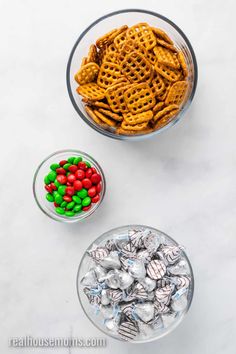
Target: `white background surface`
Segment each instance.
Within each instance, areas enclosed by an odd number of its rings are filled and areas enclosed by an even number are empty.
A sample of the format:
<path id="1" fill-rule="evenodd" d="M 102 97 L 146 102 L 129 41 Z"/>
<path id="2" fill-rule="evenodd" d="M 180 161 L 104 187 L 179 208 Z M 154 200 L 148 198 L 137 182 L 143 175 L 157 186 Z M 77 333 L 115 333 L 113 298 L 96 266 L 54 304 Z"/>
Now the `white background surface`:
<path id="1" fill-rule="evenodd" d="M 196 283 L 194 300 L 191 309 L 183 323 L 172 333 L 159 341 L 140 345 L 124 344 L 108 338 L 107 349 L 71 349 L 70 353 L 113 353 L 146 354 L 155 352 L 169 354 L 235 354 L 235 264 L 236 241 L 235 232 L 235 183 L 236 177 L 235 162 L 235 83 L 236 79 L 235 62 L 235 0 L 143 1 L 120 1 L 24 0 L 0 0 L 1 66 L 0 112 L 1 120 L 1 158 L 0 211 L 1 215 L 0 274 L 0 323 L 0 353 L 33 353 L 33 349 L 8 349 L 8 338 L 14 336 L 70 336 L 81 337 L 102 336 L 84 315 L 78 301 L 75 288 L 75 277 L 80 259 L 87 246 L 98 236 L 110 228 L 129 223 L 144 223 L 158 228 L 169 234 L 186 247 L 194 269 Z M 70 50 L 81 31 L 94 20 L 107 12 L 126 7 L 144 8 L 158 12 L 172 19 L 188 36 L 195 50 L 199 67 L 199 82 L 194 102 L 182 121 L 170 130 L 149 141 L 130 143 L 111 140 L 95 132 L 78 117 L 68 97 L 65 81 L 65 70 Z M 37 165 L 49 154 L 62 148 L 75 148 L 83 150 L 94 156 L 103 167 L 107 178 L 107 193 L 102 207 L 88 220 L 80 224 L 64 225 L 50 220 L 39 210 L 34 201 L 32 191 L 32 178 Z M 36 353 L 52 353 L 53 349 L 35 349 Z M 68 349 L 57 349 L 56 353 L 69 353 Z"/>

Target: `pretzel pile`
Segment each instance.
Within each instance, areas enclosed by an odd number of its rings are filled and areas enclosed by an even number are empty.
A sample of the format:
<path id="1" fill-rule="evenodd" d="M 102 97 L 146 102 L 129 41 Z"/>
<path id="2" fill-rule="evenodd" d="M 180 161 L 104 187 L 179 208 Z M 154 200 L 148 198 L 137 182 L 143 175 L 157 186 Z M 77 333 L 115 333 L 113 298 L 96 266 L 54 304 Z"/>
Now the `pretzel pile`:
<path id="1" fill-rule="evenodd" d="M 188 69 L 183 52 L 177 50 L 173 42 L 165 32 L 158 28 L 151 27 L 146 23 L 139 23 L 129 28 L 125 25 L 108 33 L 97 39 L 96 44 L 91 44 L 87 57 L 83 58 L 80 69 L 75 75 L 75 80 L 79 85 L 77 89 L 78 94 L 82 96 L 82 100 L 85 104 L 85 111 L 95 123 L 110 131 L 123 135 L 145 134 L 159 129 L 170 123 L 177 115 L 185 102 L 188 90 Z"/>

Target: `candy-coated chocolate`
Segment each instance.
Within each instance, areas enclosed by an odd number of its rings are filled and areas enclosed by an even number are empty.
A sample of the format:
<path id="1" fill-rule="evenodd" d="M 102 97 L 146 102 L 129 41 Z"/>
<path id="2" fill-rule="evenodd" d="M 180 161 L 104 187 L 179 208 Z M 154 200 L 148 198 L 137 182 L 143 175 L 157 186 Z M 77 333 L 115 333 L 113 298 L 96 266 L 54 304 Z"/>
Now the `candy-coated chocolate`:
<path id="1" fill-rule="evenodd" d="M 60 166 L 64 166 L 68 161 L 66 160 L 62 160 L 59 162 Z"/>
<path id="2" fill-rule="evenodd" d="M 47 175 L 46 177 L 45 175 L 44 179 L 44 183 L 47 185 L 50 184 L 51 181 L 50 180 Z"/>
<path id="3" fill-rule="evenodd" d="M 73 196 L 75 193 L 74 187 L 70 186 L 66 187 L 66 194 L 69 196 Z"/>
<path id="4" fill-rule="evenodd" d="M 61 167 L 56 169 L 56 173 L 59 175 L 60 174 L 66 175 L 66 170 L 63 168 Z"/>
<path id="5" fill-rule="evenodd" d="M 53 193 L 51 192 L 53 191 L 51 185 L 49 184 L 50 185 L 46 185 L 44 186 L 46 191 L 49 193 Z"/>
<path id="6" fill-rule="evenodd" d="M 89 167 L 85 174 L 87 179 L 88 177 L 90 179 L 93 173 L 92 169 L 90 168 Z"/>
<path id="7" fill-rule="evenodd" d="M 69 157 L 68 160 L 69 163 L 72 164 L 73 164 L 73 162 L 75 158 L 76 157 Z"/>
<path id="8" fill-rule="evenodd" d="M 56 169 L 60 167 L 60 165 L 56 163 L 52 163 L 54 164 L 51 164 L 50 169 L 54 171 L 56 171 Z"/>
<path id="9" fill-rule="evenodd" d="M 91 178 L 91 182 L 94 184 L 98 184 L 101 180 L 101 176 L 97 173 L 94 173 Z"/>
<path id="10" fill-rule="evenodd" d="M 93 174 L 96 173 L 97 173 L 97 171 L 95 167 L 91 167 Z"/>
<path id="11" fill-rule="evenodd" d="M 57 179 L 53 182 L 57 188 L 60 188 L 58 187 L 62 184 L 58 182 Z"/>
<path id="12" fill-rule="evenodd" d="M 63 201 L 60 206 L 63 208 L 66 208 L 67 204 L 67 202 L 65 201 Z"/>
<path id="13" fill-rule="evenodd" d="M 48 177 L 51 182 L 52 182 L 56 179 L 57 175 L 55 171 L 51 171 L 48 173 Z"/>
<path id="14" fill-rule="evenodd" d="M 85 169 L 86 171 L 88 167 L 87 166 L 85 162 L 82 161 L 78 163 L 78 168 L 85 171 Z"/>
<path id="15" fill-rule="evenodd" d="M 102 188 L 101 183 L 97 184 L 96 189 L 98 194 L 99 193 L 100 193 Z"/>
<path id="16" fill-rule="evenodd" d="M 54 198 L 54 199 L 57 204 L 61 204 L 63 201 L 63 200 L 62 196 L 58 193 L 57 193 Z"/>
<path id="17" fill-rule="evenodd" d="M 69 163 L 67 163 L 62 167 L 66 170 L 68 170 L 68 168 L 72 165 Z"/>
<path id="18" fill-rule="evenodd" d="M 81 181 L 80 180 L 76 180 L 73 185 L 75 190 L 76 191 L 80 191 L 83 187 L 83 185 Z"/>
<path id="19" fill-rule="evenodd" d="M 58 188 L 58 193 L 63 196 L 65 195 L 66 191 L 66 186 L 64 185 L 60 185 Z"/>
<path id="20" fill-rule="evenodd" d="M 46 194 L 46 198 L 49 202 L 53 202 L 54 200 L 54 198 L 52 194 L 48 193 Z"/>
<path id="21" fill-rule="evenodd" d="M 76 179 L 75 174 L 71 173 L 67 176 L 67 178 L 68 182 L 72 184 L 76 181 Z"/>
<path id="22" fill-rule="evenodd" d="M 67 177 L 64 175 L 58 175 L 56 179 L 57 179 L 57 181 L 61 184 L 66 184 L 67 180 Z"/>
<path id="23" fill-rule="evenodd" d="M 76 207 L 73 208 L 73 212 L 77 213 L 82 211 L 82 205 L 80 204 L 81 205 L 78 204 L 74 206 Z"/>
<path id="24" fill-rule="evenodd" d="M 55 209 L 58 214 L 62 215 L 66 212 L 65 211 L 62 207 L 58 207 Z"/>
<path id="25" fill-rule="evenodd" d="M 84 188 L 81 189 L 81 190 L 77 192 L 77 195 L 81 198 L 83 199 L 87 197 L 88 193 L 86 189 Z"/>
<path id="26" fill-rule="evenodd" d="M 67 204 L 67 209 L 73 209 L 74 205 L 75 207 L 75 202 L 73 201 Z"/>
<path id="27" fill-rule="evenodd" d="M 96 196 L 92 198 L 92 203 L 96 203 L 100 200 L 100 196 L 98 193 Z"/>
<path id="28" fill-rule="evenodd" d="M 65 195 L 64 197 L 63 195 L 63 200 L 67 202 L 68 203 L 72 201 L 72 197 L 71 196 Z"/>
<path id="29" fill-rule="evenodd" d="M 73 164 L 74 165 L 69 166 L 68 170 L 72 173 L 74 173 L 78 170 L 78 166 Z"/>
<path id="30" fill-rule="evenodd" d="M 76 214 L 72 211 L 67 211 L 66 210 L 65 215 L 69 217 L 72 217 Z"/>
<path id="31" fill-rule="evenodd" d="M 57 207 L 61 206 L 54 201 L 54 203 L 53 203 L 55 207 Z"/>
<path id="32" fill-rule="evenodd" d="M 86 166 L 89 168 L 91 168 L 91 166 L 90 162 L 86 161 L 85 162 Z"/>
<path id="33" fill-rule="evenodd" d="M 57 190 L 57 187 L 53 181 L 50 185 L 51 189 L 52 187 L 52 190 L 56 191 L 54 190 Z"/>
<path id="34" fill-rule="evenodd" d="M 82 161 L 82 157 L 78 156 L 79 157 L 75 157 L 73 161 L 73 165 L 78 165 L 78 163 Z"/>
<path id="35" fill-rule="evenodd" d="M 86 206 L 82 208 L 83 211 L 87 211 L 91 208 L 91 204 L 88 206 Z"/>
<path id="36" fill-rule="evenodd" d="M 76 195 L 75 194 L 72 198 L 73 201 L 78 204 L 81 204 L 82 202 L 81 198 Z"/>
<path id="37" fill-rule="evenodd" d="M 85 197 L 82 201 L 82 206 L 86 206 L 85 207 L 90 205 L 91 203 L 91 198 L 89 196 Z"/>
<path id="38" fill-rule="evenodd" d="M 75 173 L 75 177 L 79 180 L 83 180 L 85 177 L 85 172 L 81 169 L 77 170 Z"/>
<path id="39" fill-rule="evenodd" d="M 91 188 L 92 187 L 92 183 L 90 179 L 86 178 L 82 180 L 83 187 L 87 189 Z"/>
<path id="40" fill-rule="evenodd" d="M 97 195 L 97 190 L 95 186 L 92 186 L 92 187 L 88 189 L 88 196 L 92 198 L 95 197 L 96 193 Z"/>

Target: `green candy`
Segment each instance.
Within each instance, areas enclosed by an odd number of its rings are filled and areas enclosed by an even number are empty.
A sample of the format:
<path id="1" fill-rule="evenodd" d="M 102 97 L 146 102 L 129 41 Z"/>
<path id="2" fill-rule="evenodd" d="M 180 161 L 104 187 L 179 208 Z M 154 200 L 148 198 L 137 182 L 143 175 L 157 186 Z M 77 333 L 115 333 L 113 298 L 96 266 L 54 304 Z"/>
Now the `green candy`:
<path id="1" fill-rule="evenodd" d="M 63 208 L 65 208 L 67 206 L 67 202 L 65 201 L 63 201 L 60 206 Z"/>
<path id="2" fill-rule="evenodd" d="M 91 168 L 91 166 L 90 162 L 86 161 L 85 160 L 85 164 L 86 164 L 88 168 Z"/>
<path id="3" fill-rule="evenodd" d="M 58 208 L 55 208 L 56 212 L 61 215 L 62 215 L 66 212 L 65 211 L 63 208 L 59 207 L 56 207 Z"/>
<path id="4" fill-rule="evenodd" d="M 45 176 L 44 178 L 44 182 L 46 185 L 50 184 L 51 181 L 50 180 L 48 176 Z"/>
<path id="5" fill-rule="evenodd" d="M 75 157 L 73 161 L 73 164 L 76 165 L 80 162 L 82 161 L 82 157 L 78 156 L 79 157 Z"/>
<path id="6" fill-rule="evenodd" d="M 60 165 L 56 163 L 53 163 L 50 167 L 51 170 L 56 171 L 57 168 L 60 168 Z"/>
<path id="7" fill-rule="evenodd" d="M 54 182 L 57 176 L 57 173 L 55 171 L 51 171 L 48 173 L 48 177 L 51 182 Z"/>
<path id="8" fill-rule="evenodd" d="M 68 169 L 71 165 L 71 163 L 67 163 L 62 167 L 66 170 L 68 170 Z"/>
<path id="9" fill-rule="evenodd" d="M 58 193 L 63 196 L 65 195 L 66 186 L 64 185 L 60 185 L 58 188 Z"/>
<path id="10" fill-rule="evenodd" d="M 52 194 L 48 193 L 46 195 L 46 199 L 50 202 L 54 202 L 54 196 Z"/>
<path id="11" fill-rule="evenodd" d="M 77 205 L 73 208 L 73 212 L 78 213 L 82 211 L 82 205 Z"/>
<path id="12" fill-rule="evenodd" d="M 67 204 L 67 209 L 73 209 L 74 205 L 75 207 L 75 202 L 73 201 Z"/>
<path id="13" fill-rule="evenodd" d="M 66 174 L 67 177 L 68 175 L 72 173 L 68 171 Z"/>
<path id="14" fill-rule="evenodd" d="M 82 199 L 77 196 L 75 194 L 72 198 L 73 201 L 78 204 L 81 204 L 82 201 L 80 200 Z"/>
<path id="15" fill-rule="evenodd" d="M 54 198 L 54 200 L 57 204 L 61 204 L 63 201 L 63 200 L 62 196 L 58 193 L 57 193 Z"/>
<path id="16" fill-rule="evenodd" d="M 91 198 L 89 197 L 85 197 L 82 201 L 82 206 L 86 206 L 85 207 L 90 205 L 91 201 Z"/>
<path id="17" fill-rule="evenodd" d="M 72 211 L 66 211 L 65 214 L 66 216 L 71 217 L 75 215 L 76 214 Z"/>
<path id="18" fill-rule="evenodd" d="M 85 199 L 83 198 L 87 197 L 88 193 L 86 189 L 84 188 L 81 189 L 81 190 L 77 192 L 77 194 L 80 198 Z"/>
<path id="19" fill-rule="evenodd" d="M 56 180 L 58 179 L 55 179 L 54 183 L 57 188 L 58 188 L 62 185 Z"/>
<path id="20" fill-rule="evenodd" d="M 57 194 L 58 196 L 58 191 L 56 190 L 57 191 L 53 191 L 53 193 L 52 193 L 54 197 L 54 199 Z"/>
<path id="21" fill-rule="evenodd" d="M 70 157 L 66 160 L 71 164 L 73 164 L 75 157 Z M 64 168 L 65 168 L 65 167 L 64 166 Z"/>

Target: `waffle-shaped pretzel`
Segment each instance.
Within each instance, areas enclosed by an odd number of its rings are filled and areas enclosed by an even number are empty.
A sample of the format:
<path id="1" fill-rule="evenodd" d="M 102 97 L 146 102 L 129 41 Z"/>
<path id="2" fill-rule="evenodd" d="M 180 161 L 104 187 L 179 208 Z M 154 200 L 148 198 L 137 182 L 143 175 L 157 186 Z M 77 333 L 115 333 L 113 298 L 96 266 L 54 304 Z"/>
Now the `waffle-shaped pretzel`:
<path id="1" fill-rule="evenodd" d="M 143 122 L 138 124 L 132 125 L 131 125 L 124 120 L 121 125 L 121 128 L 125 130 L 129 130 L 140 131 L 147 127 L 148 123 L 149 122 Z"/>
<path id="2" fill-rule="evenodd" d="M 147 51 L 147 58 L 152 65 L 155 65 L 157 59 L 155 53 L 154 55 L 153 50 L 149 51 Z"/>
<path id="3" fill-rule="evenodd" d="M 165 103 L 163 102 L 158 102 L 153 108 L 153 113 L 157 113 L 158 112 L 164 107 Z"/>
<path id="4" fill-rule="evenodd" d="M 116 49 L 120 51 L 122 46 L 126 40 L 126 34 L 127 30 L 126 30 L 122 32 L 114 38 L 114 44 L 116 48 Z"/>
<path id="5" fill-rule="evenodd" d="M 135 51 L 140 53 L 144 56 L 147 57 L 147 51 L 143 45 L 142 44 L 131 39 L 127 39 L 123 44 L 120 51 L 120 58 L 119 58 L 121 62 L 123 61 L 126 56 L 126 55 L 130 54 L 130 53 Z"/>
<path id="6" fill-rule="evenodd" d="M 85 108 L 85 110 L 89 116 L 93 119 L 94 122 L 100 125 L 103 125 L 103 121 L 98 118 L 94 112 L 94 111 L 90 106 L 86 105 Z"/>
<path id="7" fill-rule="evenodd" d="M 158 100 L 163 101 L 166 99 L 168 93 L 172 83 L 165 78 L 163 77 L 161 77 L 162 80 L 164 84 L 164 90 L 162 92 L 157 94 L 157 96 Z"/>
<path id="8" fill-rule="evenodd" d="M 174 104 L 170 104 L 172 105 L 169 105 L 158 112 L 157 112 L 153 118 L 154 121 L 156 121 L 161 118 L 165 116 L 170 113 L 170 112 L 174 110 L 178 110 L 179 109 L 178 105 Z"/>
<path id="9" fill-rule="evenodd" d="M 101 48 L 100 48 L 98 52 L 97 53 L 97 57 L 98 65 L 102 66 L 101 65 L 103 61 L 103 59 L 106 53 L 106 46 Z"/>
<path id="10" fill-rule="evenodd" d="M 181 71 L 178 70 L 159 63 L 160 62 L 156 62 L 155 67 L 155 69 L 157 72 L 168 80 L 172 82 L 175 82 L 179 80 L 181 76 Z"/>
<path id="11" fill-rule="evenodd" d="M 160 46 L 156 46 L 153 50 L 157 58 L 158 62 L 165 65 L 173 68 L 176 69 L 180 68 L 180 65 L 178 60 L 175 54 L 171 51 L 165 48 Z"/>
<path id="12" fill-rule="evenodd" d="M 88 63 L 92 62 L 97 63 L 98 58 L 97 49 L 95 45 L 93 44 L 92 44 L 89 49 L 89 50 L 87 58 L 87 63 Z"/>
<path id="13" fill-rule="evenodd" d="M 168 49 L 176 53 L 177 51 L 174 45 L 170 44 L 164 40 L 157 37 L 156 36 L 156 41 L 157 45 L 159 45 Z"/>
<path id="14" fill-rule="evenodd" d="M 80 86 L 76 89 L 77 93 L 84 97 L 89 99 L 92 100 L 102 100 L 105 96 L 105 90 L 106 89 L 102 88 L 95 83 L 87 83 L 89 84 L 82 85 Z"/>
<path id="15" fill-rule="evenodd" d="M 87 98 L 83 97 L 85 98 L 82 98 L 82 101 L 88 105 L 91 106 L 101 108 L 108 109 L 109 111 L 110 107 L 108 104 L 101 101 L 97 101 L 91 100 Z"/>
<path id="16" fill-rule="evenodd" d="M 128 130 L 124 129 L 121 127 L 120 127 L 116 129 L 116 133 L 119 135 L 141 135 L 150 133 L 154 130 L 151 128 L 150 129 L 147 125 L 147 127 L 141 130 Z"/>
<path id="17" fill-rule="evenodd" d="M 97 47 L 100 48 L 104 47 L 112 43 L 115 37 L 116 37 L 121 33 L 124 31 L 126 31 L 128 27 L 127 25 L 124 25 L 119 28 L 120 29 L 115 29 L 107 33 L 98 39 L 96 42 Z"/>
<path id="18" fill-rule="evenodd" d="M 123 117 L 118 114 L 113 112 L 109 109 L 107 109 L 99 108 L 98 111 L 103 114 L 113 119 L 114 120 L 118 121 L 122 121 L 123 119 Z"/>
<path id="19" fill-rule="evenodd" d="M 99 74 L 98 75 L 97 84 L 100 86 L 104 88 L 108 88 L 110 85 L 115 83 L 122 75 L 120 66 L 114 63 L 108 62 L 103 62 L 103 63 L 100 68 Z"/>
<path id="20" fill-rule="evenodd" d="M 151 50 L 156 44 L 156 38 L 152 31 L 150 27 L 147 23 L 140 23 L 133 26 L 127 30 L 127 37 L 135 41 L 136 41 L 142 45 L 148 50 Z"/>
<path id="21" fill-rule="evenodd" d="M 131 113 L 135 114 L 140 113 L 146 111 L 150 109 L 155 105 L 156 101 L 156 100 L 151 90 L 151 89 L 147 83 L 142 83 L 134 85 L 124 92 L 124 98 L 128 108 Z"/>
<path id="22" fill-rule="evenodd" d="M 95 108 L 94 112 L 97 117 L 102 121 L 109 126 L 114 127 L 116 126 L 116 122 L 115 122 L 107 117 L 103 114 L 97 110 Z"/>
<path id="23" fill-rule="evenodd" d="M 167 32 L 165 32 L 159 28 L 151 27 L 151 28 L 153 32 L 158 38 L 163 40 L 171 45 L 173 45 L 173 41 L 170 38 L 166 33 Z"/>
<path id="24" fill-rule="evenodd" d="M 125 113 L 123 114 L 124 120 L 127 124 L 132 125 L 141 124 L 139 123 L 147 122 L 151 120 L 153 116 L 153 114 L 152 110 L 150 110 L 148 111 L 136 114 L 132 114 L 131 112 Z"/>
<path id="25" fill-rule="evenodd" d="M 121 66 L 122 72 L 128 79 L 129 81 L 134 82 L 139 82 L 146 81 L 151 78 L 150 77 L 152 73 L 152 67 L 148 60 L 141 54 L 138 52 L 130 52 L 132 53 L 126 55 L 125 60 L 123 61 Z"/>
<path id="26" fill-rule="evenodd" d="M 175 118 L 179 111 L 179 109 L 175 109 L 168 113 L 163 117 L 158 120 L 155 125 L 154 129 L 157 130 L 167 125 L 168 124 Z"/>
<path id="27" fill-rule="evenodd" d="M 157 73 L 155 73 L 155 75 L 151 82 L 150 81 L 150 86 L 154 95 L 156 96 L 160 95 L 164 92 L 165 88 L 165 84 L 163 78 Z"/>
<path id="28" fill-rule="evenodd" d="M 188 70 L 184 55 L 180 50 L 178 53 L 178 59 L 183 72 L 184 77 L 186 78 L 188 75 Z"/>
<path id="29" fill-rule="evenodd" d="M 86 63 L 87 65 L 87 57 L 83 57 L 81 63 L 81 67 L 85 65 Z"/>
<path id="30" fill-rule="evenodd" d="M 118 62 L 118 54 L 116 53 L 110 53 L 106 52 L 102 60 L 105 62 L 109 62 L 117 64 Z"/>
<path id="31" fill-rule="evenodd" d="M 166 104 L 175 104 L 179 106 L 183 101 L 186 95 L 188 84 L 186 81 L 178 81 L 172 85 L 169 91 L 165 101 Z"/>
<path id="32" fill-rule="evenodd" d="M 75 80 L 81 85 L 86 84 L 92 82 L 97 78 L 99 70 L 99 66 L 95 63 L 90 63 L 83 65 L 80 69 L 75 75 Z"/>
<path id="33" fill-rule="evenodd" d="M 112 54 L 117 53 L 118 53 L 118 52 L 114 44 L 115 43 L 111 43 L 108 47 L 107 45 L 106 53 Z"/>
<path id="34" fill-rule="evenodd" d="M 116 85 L 114 85 L 110 87 L 106 90 L 106 97 L 110 107 L 113 112 L 119 113 L 119 112 L 123 113 L 128 111 L 126 103 L 124 99 L 124 91 L 131 86 L 127 86 L 127 84 L 121 82 Z"/>

